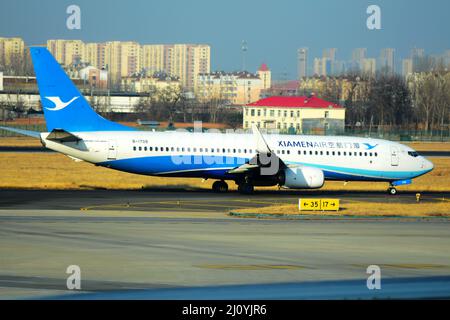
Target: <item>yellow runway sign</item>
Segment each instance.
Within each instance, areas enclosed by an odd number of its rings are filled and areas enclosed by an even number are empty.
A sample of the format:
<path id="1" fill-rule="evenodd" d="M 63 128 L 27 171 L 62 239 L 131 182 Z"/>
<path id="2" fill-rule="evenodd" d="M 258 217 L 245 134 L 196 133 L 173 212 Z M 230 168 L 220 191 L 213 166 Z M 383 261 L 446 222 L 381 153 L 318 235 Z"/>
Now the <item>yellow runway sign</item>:
<path id="1" fill-rule="evenodd" d="M 340 200 L 338 199 L 299 199 L 299 210 L 302 211 L 339 211 L 340 204 Z"/>

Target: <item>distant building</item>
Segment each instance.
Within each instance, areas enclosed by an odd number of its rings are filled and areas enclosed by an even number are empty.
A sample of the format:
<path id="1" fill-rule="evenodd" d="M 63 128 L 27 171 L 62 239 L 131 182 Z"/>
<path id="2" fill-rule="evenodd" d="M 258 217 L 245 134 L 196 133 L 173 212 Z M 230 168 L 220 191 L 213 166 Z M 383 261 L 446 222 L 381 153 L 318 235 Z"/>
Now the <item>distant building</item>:
<path id="1" fill-rule="evenodd" d="M 414 72 L 425 71 L 423 70 L 418 70 L 421 69 L 421 65 L 426 57 L 425 54 L 425 50 L 422 48 L 412 48 L 411 51 L 410 58 L 412 62 L 412 72 L 410 73 Z"/>
<path id="2" fill-rule="evenodd" d="M 332 61 L 333 63 L 336 59 L 336 56 L 337 48 L 328 48 L 323 50 L 323 58 L 326 58 Z"/>
<path id="3" fill-rule="evenodd" d="M 314 75 L 317 76 L 328 76 L 332 74 L 332 60 L 326 57 L 322 57 L 324 58 L 315 58 L 314 61 Z"/>
<path id="4" fill-rule="evenodd" d="M 385 71 L 389 73 L 394 73 L 395 71 L 395 49 L 391 48 L 385 48 L 381 50 L 380 57 L 380 70 Z"/>
<path id="5" fill-rule="evenodd" d="M 108 85 L 108 72 L 105 70 L 101 70 L 92 66 L 88 66 L 84 68 L 82 68 L 79 72 L 79 76 L 82 80 L 87 82 L 91 87 L 99 89 L 107 89 Z"/>
<path id="6" fill-rule="evenodd" d="M 363 67 L 364 61 L 367 57 L 367 48 L 355 48 L 352 52 L 352 57 L 351 64 L 352 68 L 350 68 L 354 71 L 362 71 Z"/>
<path id="7" fill-rule="evenodd" d="M 17 63 L 22 61 L 24 59 L 25 51 L 25 46 L 24 41 L 20 38 L 4 38 L 0 37 L 0 66 L 7 66 L 12 64 L 15 62 Z"/>
<path id="8" fill-rule="evenodd" d="M 413 73 L 413 59 L 403 59 L 402 64 L 402 74 L 405 78 Z"/>
<path id="9" fill-rule="evenodd" d="M 361 71 L 364 74 L 368 75 L 372 75 L 372 76 L 376 74 L 376 59 L 370 58 L 366 58 L 362 60 Z"/>
<path id="10" fill-rule="evenodd" d="M 297 50 L 298 68 L 298 79 L 300 79 L 308 76 L 308 48 L 301 48 Z"/>
<path id="11" fill-rule="evenodd" d="M 263 83 L 259 76 L 245 71 L 228 73 L 224 72 L 216 72 L 203 74 L 199 74 L 197 84 L 195 91 L 196 97 L 201 101 L 216 99 L 222 100 L 226 103 L 236 105 L 244 105 L 258 100 L 263 89 Z"/>
<path id="12" fill-rule="evenodd" d="M 109 74 L 109 80 L 113 86 L 120 85 L 120 81 L 122 77 L 127 77 L 145 70 L 149 72 L 164 72 L 173 76 L 177 76 L 184 87 L 192 89 L 195 85 L 199 73 L 210 73 L 210 46 L 203 44 L 169 44 L 141 45 L 137 42 L 125 41 L 113 41 L 102 43 L 85 43 L 80 40 L 47 40 L 47 49 L 52 53 L 60 64 L 67 66 L 80 62 L 85 62 L 99 69 L 105 68 Z"/>
<path id="13" fill-rule="evenodd" d="M 270 88 L 271 86 L 271 71 L 270 71 L 265 63 L 263 63 L 258 70 L 257 73 L 262 82 L 262 89 L 265 90 Z"/>
<path id="14" fill-rule="evenodd" d="M 139 76 L 139 75 L 127 77 L 122 78 L 121 83 L 122 92 L 123 91 L 135 93 L 152 93 L 166 89 L 170 89 L 172 94 L 179 94 L 181 91 L 181 84 L 178 78 L 169 76 L 165 74 L 159 74 L 157 73 L 151 76 Z"/>
<path id="15" fill-rule="evenodd" d="M 277 129 L 283 132 L 305 133 L 322 132 L 329 130 L 338 131 L 343 131 L 345 122 L 345 108 L 339 105 L 318 98 L 314 96 L 306 97 L 308 96 L 273 96 L 248 104 L 243 107 L 243 129 L 250 129 L 253 123 L 261 128 L 270 129 Z"/>

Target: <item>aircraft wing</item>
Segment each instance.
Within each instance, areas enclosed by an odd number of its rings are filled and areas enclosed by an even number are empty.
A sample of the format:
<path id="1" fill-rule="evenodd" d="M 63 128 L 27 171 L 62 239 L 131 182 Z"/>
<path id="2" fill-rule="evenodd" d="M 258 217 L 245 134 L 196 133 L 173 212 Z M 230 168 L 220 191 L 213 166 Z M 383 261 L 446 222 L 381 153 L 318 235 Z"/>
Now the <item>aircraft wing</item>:
<path id="1" fill-rule="evenodd" d="M 9 127 L 0 126 L 0 129 L 7 131 L 13 132 L 28 136 L 40 139 L 40 132 L 26 130 Z"/>
<path id="2" fill-rule="evenodd" d="M 271 150 L 257 126 L 253 124 L 252 129 L 255 140 L 257 153 L 255 157 L 254 157 L 244 164 L 238 167 L 232 169 L 227 173 L 234 174 L 243 174 L 253 172 L 257 170 L 263 171 L 264 169 L 266 175 L 275 175 L 279 170 L 287 167 L 287 165 Z"/>

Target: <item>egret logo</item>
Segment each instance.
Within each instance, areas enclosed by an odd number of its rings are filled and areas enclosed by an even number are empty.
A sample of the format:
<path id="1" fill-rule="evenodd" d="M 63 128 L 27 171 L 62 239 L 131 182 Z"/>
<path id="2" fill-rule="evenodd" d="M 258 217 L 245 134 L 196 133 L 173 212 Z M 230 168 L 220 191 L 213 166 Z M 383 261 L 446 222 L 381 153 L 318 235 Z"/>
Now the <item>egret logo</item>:
<path id="1" fill-rule="evenodd" d="M 378 144 L 374 145 L 372 145 L 368 143 L 362 143 L 368 148 L 365 150 L 371 150 L 378 146 Z"/>
<path id="2" fill-rule="evenodd" d="M 48 100 L 54 103 L 55 107 L 51 108 L 47 107 L 44 107 L 48 110 L 53 111 L 58 111 L 63 109 L 70 105 L 70 104 L 78 98 L 80 97 L 78 95 L 77 97 L 73 97 L 70 101 L 66 102 L 61 101 L 61 98 L 59 97 L 44 97 Z"/>

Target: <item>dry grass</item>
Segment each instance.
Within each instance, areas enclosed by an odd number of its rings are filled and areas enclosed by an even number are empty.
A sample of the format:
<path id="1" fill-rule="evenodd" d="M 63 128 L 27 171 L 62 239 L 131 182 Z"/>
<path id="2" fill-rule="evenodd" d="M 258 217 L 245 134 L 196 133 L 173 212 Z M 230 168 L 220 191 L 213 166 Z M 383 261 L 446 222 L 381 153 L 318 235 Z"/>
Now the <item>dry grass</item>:
<path id="1" fill-rule="evenodd" d="M 211 188 L 212 180 L 204 182 L 200 179 L 178 178 L 170 178 L 143 176 L 121 172 L 96 166 L 83 162 L 75 162 L 64 155 L 53 153 L 0 153 L 0 188 L 55 188 L 68 189 L 91 188 L 126 189 L 139 189 L 143 187 L 172 187 Z M 435 170 L 415 180 L 412 185 L 399 187 L 399 190 L 422 191 L 450 191 L 450 158 L 434 158 Z M 383 191 L 387 189 L 387 183 L 350 182 L 346 185 L 342 182 L 327 182 L 322 190 L 378 190 Z M 235 183 L 230 183 L 230 189 L 236 189 Z M 277 189 L 276 186 L 270 189 Z"/>
<path id="2" fill-rule="evenodd" d="M 382 203 L 360 202 L 350 202 L 341 204 L 341 212 L 331 211 L 326 212 L 318 211 L 306 211 L 300 212 L 296 204 L 273 206 L 258 208 L 250 208 L 233 210 L 233 212 L 241 213 L 264 214 L 287 215 L 296 215 L 300 214 L 317 215 L 325 215 L 338 216 L 342 215 L 367 216 L 399 216 L 418 217 L 429 216 L 446 217 L 450 216 L 450 201 L 412 203 Z"/>
<path id="3" fill-rule="evenodd" d="M 1 137 L 0 140 L 0 146 L 9 146 L 26 147 L 31 146 L 33 147 L 42 146 L 39 139 L 27 137 Z"/>
<path id="4" fill-rule="evenodd" d="M 164 186 L 167 187 L 199 187 L 210 188 L 213 181 L 207 181 L 203 184 L 200 179 L 179 179 L 177 178 L 169 179 L 161 177 L 151 177 L 132 174 L 95 166 L 91 164 L 83 162 L 76 162 L 65 156 L 60 154 L 34 153 L 0 153 L 0 188 L 41 188 L 64 189 L 102 188 L 113 189 L 139 189 L 148 185 L 152 187 Z"/>
<path id="5" fill-rule="evenodd" d="M 450 153 L 450 142 L 411 142 L 407 143 L 402 143 L 409 146 L 414 149 L 418 151 L 449 151 Z"/>

